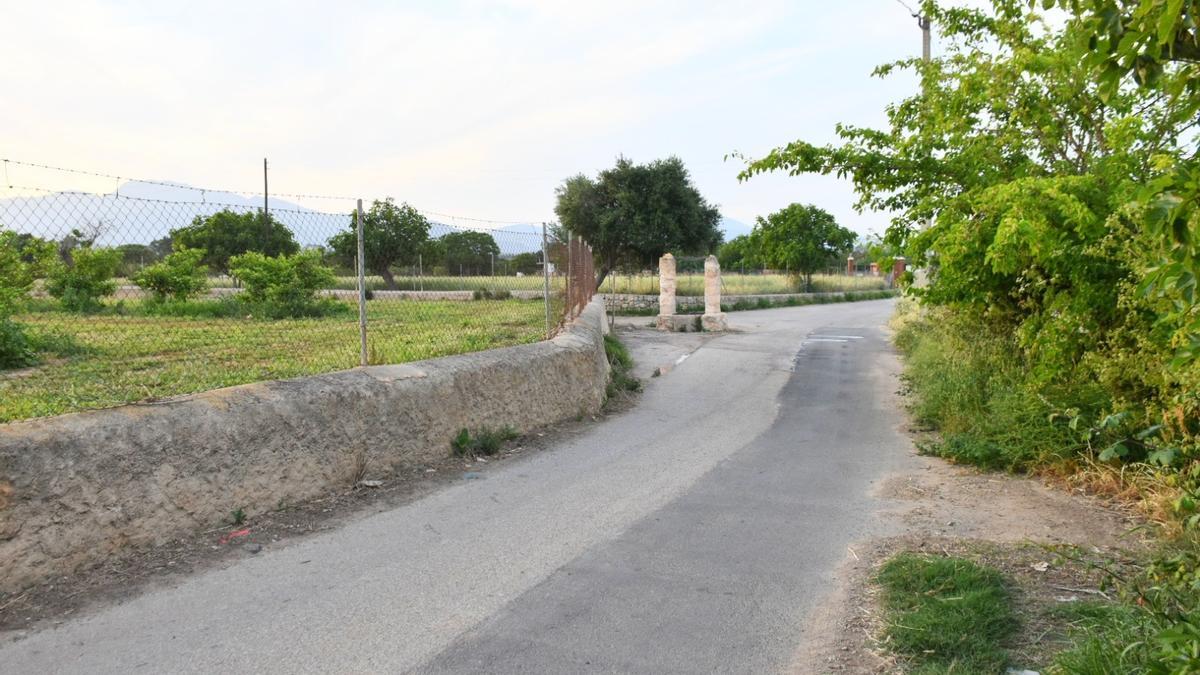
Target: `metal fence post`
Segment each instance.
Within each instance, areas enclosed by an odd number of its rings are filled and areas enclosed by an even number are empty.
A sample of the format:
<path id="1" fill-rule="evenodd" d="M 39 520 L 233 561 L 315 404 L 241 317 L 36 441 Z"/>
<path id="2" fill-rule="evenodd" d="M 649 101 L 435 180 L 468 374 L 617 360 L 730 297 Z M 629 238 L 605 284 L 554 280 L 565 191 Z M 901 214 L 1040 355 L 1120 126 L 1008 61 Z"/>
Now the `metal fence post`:
<path id="1" fill-rule="evenodd" d="M 360 366 L 364 367 L 368 365 L 367 320 L 366 309 L 365 262 L 365 252 L 363 228 L 362 199 L 358 199 L 356 211 L 357 265 L 358 308 L 359 316 L 360 352 Z"/>
<path id="2" fill-rule="evenodd" d="M 550 293 L 550 278 L 549 265 L 547 232 L 545 222 L 542 225 L 542 242 L 543 264 L 544 288 L 544 299 L 546 330 L 546 335 L 549 339 L 551 332 L 551 316 Z"/>

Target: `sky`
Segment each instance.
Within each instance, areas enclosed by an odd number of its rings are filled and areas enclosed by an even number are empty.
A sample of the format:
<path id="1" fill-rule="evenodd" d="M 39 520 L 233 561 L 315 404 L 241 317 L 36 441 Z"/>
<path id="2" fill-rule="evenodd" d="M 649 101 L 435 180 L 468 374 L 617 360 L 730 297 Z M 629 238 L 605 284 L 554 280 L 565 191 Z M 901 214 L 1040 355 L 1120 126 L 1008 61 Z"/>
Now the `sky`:
<path id="1" fill-rule="evenodd" d="M 6 64 L 0 69 L 0 158 L 249 192 L 262 185 L 262 158 L 270 158 L 272 192 L 396 198 L 428 211 L 488 220 L 531 222 L 553 220 L 554 190 L 569 175 L 597 173 L 622 155 L 641 163 L 675 154 L 684 161 L 701 193 L 726 216 L 746 223 L 794 202 L 816 203 L 859 234 L 883 231 L 888 214 L 855 212 L 851 184 L 835 177 L 768 175 L 738 183 L 742 161 L 725 157 L 736 151 L 754 157 L 793 140 L 832 142 L 836 123 L 883 126 L 885 106 L 914 92 L 917 80 L 907 73 L 881 79 L 870 76 L 875 65 L 920 54 L 920 30 L 897 0 L 635 1 L 479 0 L 412 2 L 121 2 L 115 1 L 29 2 L 6 1 L 0 31 Z M 7 178 L 9 183 L 109 193 L 111 180 L 28 172 Z M 345 211 L 346 203 L 296 200 L 314 209 Z"/>

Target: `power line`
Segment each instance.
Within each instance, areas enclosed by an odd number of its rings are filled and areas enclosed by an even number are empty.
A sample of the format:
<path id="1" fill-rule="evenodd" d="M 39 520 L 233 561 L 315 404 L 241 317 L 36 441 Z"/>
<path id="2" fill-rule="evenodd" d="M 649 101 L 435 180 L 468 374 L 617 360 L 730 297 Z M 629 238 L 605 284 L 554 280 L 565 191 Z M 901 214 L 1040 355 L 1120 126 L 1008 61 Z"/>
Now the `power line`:
<path id="1" fill-rule="evenodd" d="M 912 7 L 907 4 L 904 0 L 895 0 L 900 4 L 914 17 L 920 17 L 919 13 L 912 9 Z"/>

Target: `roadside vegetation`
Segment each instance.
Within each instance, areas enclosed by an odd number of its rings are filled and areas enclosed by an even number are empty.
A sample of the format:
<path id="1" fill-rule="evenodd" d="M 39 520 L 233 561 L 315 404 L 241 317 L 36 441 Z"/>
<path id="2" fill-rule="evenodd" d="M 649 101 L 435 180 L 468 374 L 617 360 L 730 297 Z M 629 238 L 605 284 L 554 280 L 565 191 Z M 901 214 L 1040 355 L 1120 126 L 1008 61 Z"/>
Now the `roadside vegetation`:
<path id="1" fill-rule="evenodd" d="M 604 335 L 604 343 L 606 355 L 610 366 L 610 378 L 606 388 L 606 400 L 611 401 L 641 390 L 642 384 L 638 378 L 632 374 L 633 360 L 627 349 L 612 333 Z"/>
<path id="2" fill-rule="evenodd" d="M 1000 572 L 961 558 L 903 553 L 890 559 L 883 565 L 876 578 L 883 590 L 882 596 L 885 630 L 884 638 L 888 648 L 904 657 L 908 673 L 1002 673 L 1009 661 L 1004 644 L 1017 630 L 1017 620 L 1007 584 Z"/>
<path id="3" fill-rule="evenodd" d="M 1114 579 L 1125 605 L 1113 608 L 1058 661 L 1060 672 L 1200 672 L 1200 569 L 1196 546 L 1200 493 L 1200 301 L 1195 290 L 1200 268 L 1200 175 L 1194 127 L 1200 108 L 1200 2 L 1149 0 L 993 0 L 990 12 L 922 3 L 921 11 L 939 31 L 941 55 L 927 63 L 915 58 L 879 67 L 879 76 L 910 69 L 920 77 L 921 92 L 888 108 L 886 129 L 840 126 L 838 144 L 819 146 L 797 140 L 747 164 L 743 178 L 771 171 L 843 174 L 853 178 L 862 206 L 896 214 L 884 240 L 927 274 L 896 320 L 896 342 L 906 357 L 916 419 L 941 435 L 924 449 L 942 457 L 991 469 L 1043 472 L 1133 501 L 1160 524 L 1166 547 L 1137 573 Z M 1044 21 L 1039 12 L 1055 6 L 1067 17 Z"/>

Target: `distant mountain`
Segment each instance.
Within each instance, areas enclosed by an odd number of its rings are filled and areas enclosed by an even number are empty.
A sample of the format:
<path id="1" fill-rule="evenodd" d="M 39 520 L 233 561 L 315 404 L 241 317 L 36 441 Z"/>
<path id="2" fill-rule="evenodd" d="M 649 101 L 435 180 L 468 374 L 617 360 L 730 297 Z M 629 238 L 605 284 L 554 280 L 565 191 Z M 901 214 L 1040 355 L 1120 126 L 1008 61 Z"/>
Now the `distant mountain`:
<path id="1" fill-rule="evenodd" d="M 723 216 L 719 226 L 724 235 L 724 241 L 727 242 L 736 237 L 751 234 L 753 227 L 741 221 Z"/>
<path id="2" fill-rule="evenodd" d="M 210 215 L 223 209 L 245 212 L 262 208 L 262 198 L 223 192 L 203 192 L 185 185 L 169 185 L 126 182 L 110 194 L 63 192 L 0 199 L 0 227 L 51 239 L 60 239 L 75 229 L 90 233 L 99 231 L 98 244 L 109 246 L 136 243 L 144 244 L 168 236 L 170 231 L 190 224 L 195 217 Z M 305 246 L 324 244 L 328 238 L 349 225 L 349 214 L 317 212 L 284 200 L 271 198 L 269 203 L 273 216 L 294 230 L 298 242 Z"/>

